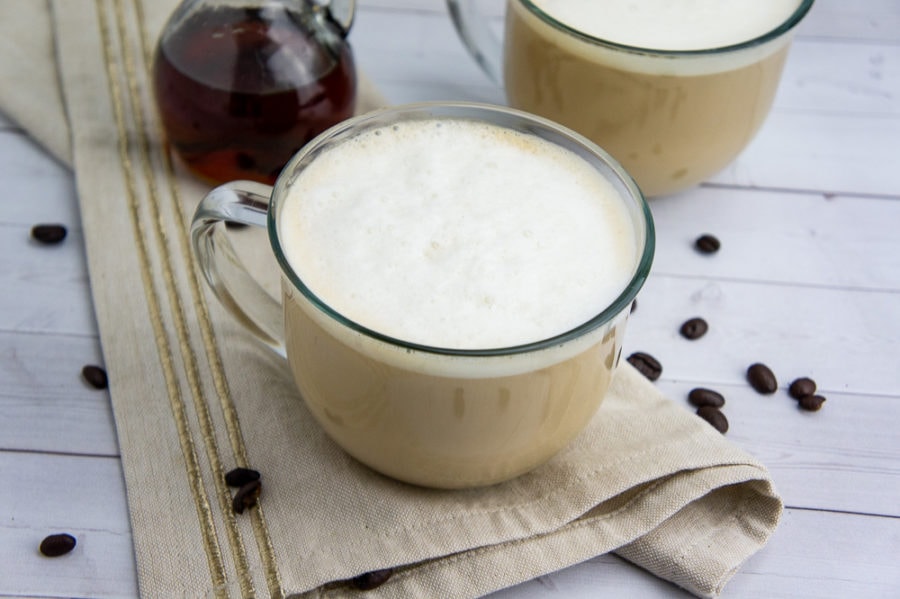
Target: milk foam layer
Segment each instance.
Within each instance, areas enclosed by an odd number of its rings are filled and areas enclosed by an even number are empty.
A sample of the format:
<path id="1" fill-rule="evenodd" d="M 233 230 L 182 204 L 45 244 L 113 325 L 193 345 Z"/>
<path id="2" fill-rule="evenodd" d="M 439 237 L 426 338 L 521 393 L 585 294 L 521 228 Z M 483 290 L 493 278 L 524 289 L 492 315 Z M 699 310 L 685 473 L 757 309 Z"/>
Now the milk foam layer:
<path id="1" fill-rule="evenodd" d="M 637 263 L 637 242 L 626 206 L 610 183 L 581 158 L 547 141 L 484 123 L 428 119 L 368 131 L 321 154 L 293 181 L 280 216 L 280 238 L 286 257 L 302 281 L 326 304 L 360 325 L 399 339 L 432 346 L 460 349 L 505 347 L 542 340 L 572 329 L 600 313 L 625 287 Z"/>
<path id="2" fill-rule="evenodd" d="M 533 4 L 561 23 L 590 36 L 625 45 L 658 50 L 695 50 L 724 47 L 755 39 L 775 29 L 792 15 L 800 4 L 800 0 L 532 0 Z"/>

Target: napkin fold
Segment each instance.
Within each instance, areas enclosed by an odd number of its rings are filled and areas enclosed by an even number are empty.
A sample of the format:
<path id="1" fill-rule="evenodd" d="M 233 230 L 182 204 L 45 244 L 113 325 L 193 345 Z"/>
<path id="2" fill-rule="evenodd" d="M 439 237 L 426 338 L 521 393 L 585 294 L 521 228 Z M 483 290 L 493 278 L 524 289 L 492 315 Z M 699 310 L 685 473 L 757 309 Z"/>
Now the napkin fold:
<path id="1" fill-rule="evenodd" d="M 184 172 L 163 143 L 146 73 L 156 37 L 175 4 L 174 0 L 0 0 L 0 108 L 75 172 L 94 302 L 107 369 L 127 491 L 142 596 L 349 597 L 360 593 L 348 580 L 361 574 L 391 568 L 394 574 L 366 597 L 475 597 L 612 551 L 699 596 L 715 597 L 745 559 L 762 547 L 776 526 L 783 506 L 764 467 L 705 423 L 668 399 L 626 363 L 620 365 L 608 397 L 586 431 L 547 465 L 512 481 L 480 490 L 433 491 L 393 481 L 355 462 L 326 437 L 303 407 L 284 362 L 252 339 L 221 309 L 198 276 L 188 241 L 189 219 L 207 187 Z M 264 489 L 258 506 L 236 515 L 223 474 L 238 465 L 261 471 Z M 273 288 L 277 271 L 263 236 L 248 230 L 234 232 L 243 260 Z M 385 102 L 363 77 L 358 112 Z"/>

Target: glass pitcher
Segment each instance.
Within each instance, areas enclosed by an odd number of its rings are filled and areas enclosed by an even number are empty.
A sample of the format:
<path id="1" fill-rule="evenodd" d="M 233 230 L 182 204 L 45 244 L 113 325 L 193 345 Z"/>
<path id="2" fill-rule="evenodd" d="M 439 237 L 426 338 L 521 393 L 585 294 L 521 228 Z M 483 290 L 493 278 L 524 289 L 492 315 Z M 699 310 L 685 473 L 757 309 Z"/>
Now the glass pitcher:
<path id="1" fill-rule="evenodd" d="M 355 13 L 355 0 L 184 0 L 171 15 L 158 41 L 153 62 L 153 91 L 169 144 L 192 172 L 213 183 L 242 179 L 272 183 L 291 156 L 316 135 L 353 114 L 356 92 L 356 73 L 352 51 L 346 39 Z"/>

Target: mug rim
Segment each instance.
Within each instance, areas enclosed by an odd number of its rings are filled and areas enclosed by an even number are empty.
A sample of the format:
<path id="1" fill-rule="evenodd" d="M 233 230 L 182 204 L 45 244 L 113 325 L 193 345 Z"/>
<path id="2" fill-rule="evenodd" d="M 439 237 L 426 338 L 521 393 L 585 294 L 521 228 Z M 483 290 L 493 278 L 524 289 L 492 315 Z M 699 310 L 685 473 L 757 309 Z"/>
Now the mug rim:
<path id="1" fill-rule="evenodd" d="M 666 58 L 691 57 L 702 57 L 735 52 L 760 46 L 776 39 L 792 30 L 805 16 L 812 6 L 815 0 L 802 0 L 793 13 L 776 27 L 761 35 L 736 44 L 699 49 L 685 50 L 670 50 L 649 48 L 624 44 L 589 35 L 571 27 L 549 15 L 534 4 L 533 0 L 517 0 L 534 15 L 549 25 L 558 29 L 569 35 L 591 44 L 625 52 Z"/>
<path id="2" fill-rule="evenodd" d="M 420 102 L 382 108 L 349 118 L 323 132 L 310 141 L 289 160 L 275 182 L 267 215 L 267 230 L 271 246 L 282 272 L 294 287 L 319 311 L 339 324 L 365 336 L 403 349 L 448 356 L 469 357 L 507 356 L 535 352 L 568 343 L 585 335 L 612 321 L 630 305 L 649 275 L 655 251 L 655 226 L 647 201 L 632 177 L 611 155 L 589 139 L 557 123 L 536 115 L 504 106 L 473 102 Z M 287 196 L 287 188 L 300 172 L 304 163 L 329 146 L 328 142 L 339 141 L 351 135 L 361 124 L 370 123 L 384 125 L 390 123 L 386 119 L 417 113 L 426 117 L 478 119 L 502 127 L 507 125 L 486 119 L 488 115 L 500 116 L 526 124 L 542 127 L 589 154 L 610 169 L 610 173 L 602 173 L 630 205 L 629 211 L 639 237 L 643 234 L 643 244 L 629 281 L 615 299 L 596 315 L 569 330 L 540 340 L 504 347 L 471 349 L 442 347 L 413 342 L 384 334 L 359 323 L 340 313 L 319 297 L 305 284 L 290 264 L 281 246 L 278 233 L 278 217 L 281 203 Z M 610 179 L 609 174 L 615 175 L 616 180 Z"/>

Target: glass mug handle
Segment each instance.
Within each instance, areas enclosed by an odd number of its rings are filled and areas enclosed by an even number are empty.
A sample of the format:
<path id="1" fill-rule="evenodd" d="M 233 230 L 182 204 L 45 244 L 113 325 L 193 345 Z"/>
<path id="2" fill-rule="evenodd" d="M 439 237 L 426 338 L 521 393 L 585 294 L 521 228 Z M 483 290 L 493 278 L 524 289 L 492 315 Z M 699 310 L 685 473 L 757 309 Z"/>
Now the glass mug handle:
<path id="1" fill-rule="evenodd" d="M 280 355 L 285 356 L 283 313 L 280 303 L 269 295 L 263 288 L 247 271 L 224 231 L 225 227 L 221 223 L 228 221 L 265 228 L 267 224 L 267 212 L 273 187 L 252 181 L 235 181 L 217 187 L 208 193 L 199 205 L 193 219 L 191 229 L 191 239 L 193 250 L 205 279 L 219 301 L 232 315 L 261 341 Z"/>
<path id="2" fill-rule="evenodd" d="M 446 0 L 449 12 L 458 34 L 471 56 L 492 81 L 502 87 L 503 83 L 502 68 L 502 50 L 500 38 L 490 29 L 488 17 L 483 12 L 484 4 L 483 0 Z"/>

